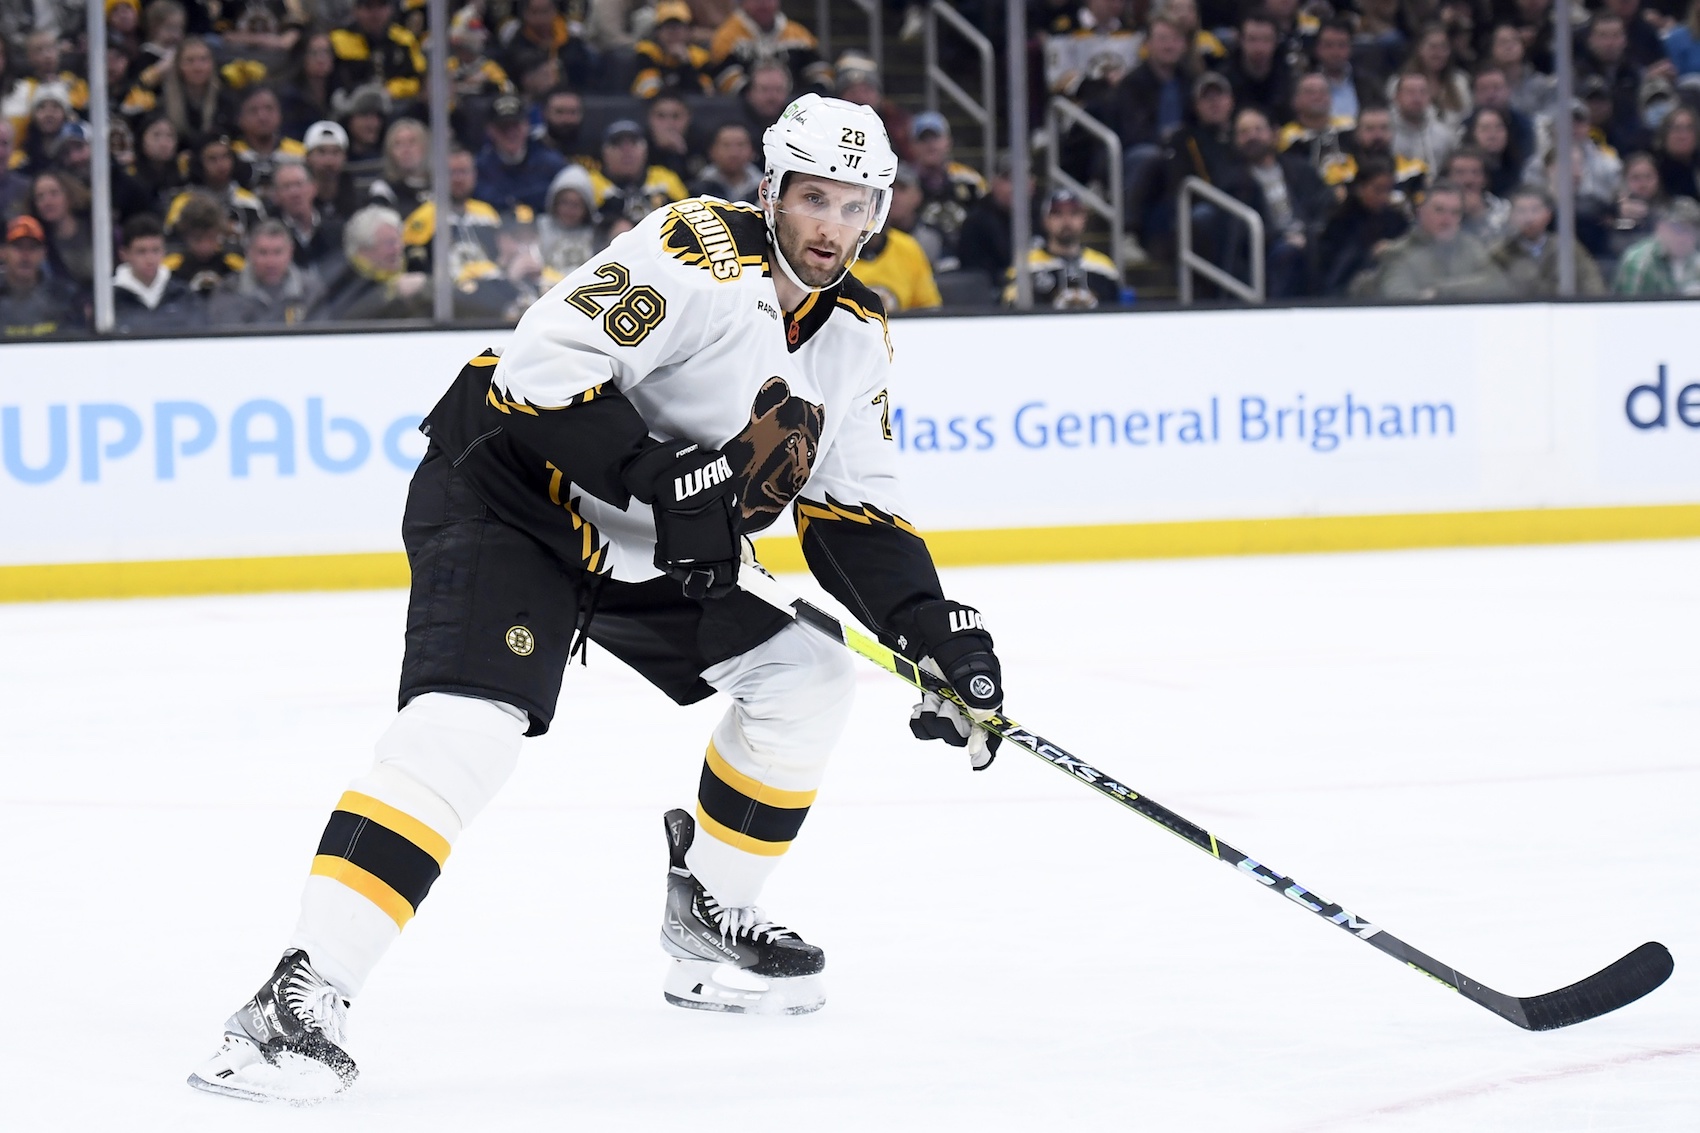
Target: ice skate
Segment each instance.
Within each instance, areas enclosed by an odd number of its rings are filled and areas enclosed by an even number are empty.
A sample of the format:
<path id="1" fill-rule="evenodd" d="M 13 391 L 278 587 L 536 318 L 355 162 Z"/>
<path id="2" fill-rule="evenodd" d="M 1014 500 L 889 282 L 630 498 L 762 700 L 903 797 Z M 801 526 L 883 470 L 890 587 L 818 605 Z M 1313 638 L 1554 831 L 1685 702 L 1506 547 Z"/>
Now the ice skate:
<path id="1" fill-rule="evenodd" d="M 688 812 L 676 808 L 664 816 L 671 860 L 666 906 L 661 934 L 662 947 L 673 957 L 663 989 L 667 1002 L 690 1009 L 759 1014 L 804 1014 L 820 1009 L 825 1000 L 821 977 L 825 953 L 784 927 L 769 922 L 759 907 L 726 908 L 704 889 L 686 866 L 686 856 L 695 835 L 695 821 Z"/>
<path id="2" fill-rule="evenodd" d="M 188 1077 L 188 1084 L 200 1090 L 256 1101 L 284 1101 L 299 1104 L 321 1101 L 347 1089 L 357 1077 L 357 1066 L 341 1047 L 346 1031 L 346 1002 L 310 965 L 307 953 L 293 949 L 285 952 L 276 969 L 259 991 L 227 1020 L 223 1045 Z"/>

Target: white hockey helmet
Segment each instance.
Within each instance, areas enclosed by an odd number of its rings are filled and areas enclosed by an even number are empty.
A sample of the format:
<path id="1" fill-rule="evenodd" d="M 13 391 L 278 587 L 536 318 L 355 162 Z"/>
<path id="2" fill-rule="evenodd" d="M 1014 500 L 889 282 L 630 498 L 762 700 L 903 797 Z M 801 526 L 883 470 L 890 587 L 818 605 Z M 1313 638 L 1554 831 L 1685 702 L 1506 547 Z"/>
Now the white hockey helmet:
<path id="1" fill-rule="evenodd" d="M 880 116 L 870 107 L 809 93 L 795 99 L 763 134 L 764 168 L 767 184 L 762 206 L 779 265 L 793 283 L 809 292 L 826 289 L 803 284 L 779 247 L 776 230 L 776 211 L 787 173 L 802 173 L 874 189 L 865 227 L 845 268 L 845 275 L 868 239 L 883 227 L 888 215 L 897 160 Z M 831 285 L 842 282 L 843 273 Z"/>

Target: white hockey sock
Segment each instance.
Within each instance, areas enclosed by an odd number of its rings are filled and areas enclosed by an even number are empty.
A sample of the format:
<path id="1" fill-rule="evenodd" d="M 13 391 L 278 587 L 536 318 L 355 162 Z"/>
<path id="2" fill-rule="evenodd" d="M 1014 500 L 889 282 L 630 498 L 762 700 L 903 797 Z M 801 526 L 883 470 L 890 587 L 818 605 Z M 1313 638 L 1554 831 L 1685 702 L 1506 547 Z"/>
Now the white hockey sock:
<path id="1" fill-rule="evenodd" d="M 796 776 L 776 776 L 772 767 L 755 767 L 747 748 L 724 721 L 707 748 L 696 810 L 697 834 L 687 855 L 687 865 L 708 892 L 724 906 L 755 906 L 762 888 L 799 831 L 816 794 L 812 784 L 805 790 L 790 789 Z M 732 752 L 737 765 L 721 753 L 723 748 Z M 775 778 L 787 782 L 786 786 L 775 786 Z"/>
<path id="2" fill-rule="evenodd" d="M 303 893 L 300 918 L 288 946 L 306 951 L 317 970 L 348 999 L 358 994 L 372 969 L 412 916 L 442 869 L 453 841 L 513 772 L 526 724 L 524 714 L 504 704 L 431 692 L 409 701 L 377 744 L 377 761 L 369 773 L 349 786 L 327 825 Z"/>
<path id="3" fill-rule="evenodd" d="M 826 762 L 848 718 L 855 678 L 846 651 L 802 626 L 789 626 L 756 648 L 704 671 L 704 679 L 732 698 L 732 704 L 716 728 L 707 752 L 699 788 L 696 835 L 686 864 L 708 892 L 726 906 L 756 905 L 761 889 L 800 830 L 824 774 Z"/>

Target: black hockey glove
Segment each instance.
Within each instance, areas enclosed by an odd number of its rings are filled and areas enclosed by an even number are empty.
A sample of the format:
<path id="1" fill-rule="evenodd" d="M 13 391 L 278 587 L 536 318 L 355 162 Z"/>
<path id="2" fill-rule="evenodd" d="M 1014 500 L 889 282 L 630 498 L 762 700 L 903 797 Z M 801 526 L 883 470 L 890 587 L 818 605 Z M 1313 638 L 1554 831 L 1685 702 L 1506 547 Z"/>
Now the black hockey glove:
<path id="1" fill-rule="evenodd" d="M 737 527 L 739 513 L 735 478 L 726 458 L 719 450 L 704 448 L 688 441 L 654 442 L 626 464 L 622 472 L 623 485 L 634 498 L 653 507 L 656 534 L 655 567 L 682 583 L 685 596 L 695 599 L 720 598 L 735 591 L 741 551 Z"/>
<path id="2" fill-rule="evenodd" d="M 993 642 L 977 610 L 953 601 L 942 599 L 923 602 L 893 618 L 900 650 L 924 669 L 946 680 L 961 698 L 967 710 L 946 698 L 926 692 L 911 713 L 910 728 L 917 739 L 941 739 L 951 745 L 966 748 L 974 771 L 991 765 L 1002 739 L 976 725 L 1002 708 L 1003 698 L 1001 666 L 993 651 Z"/>

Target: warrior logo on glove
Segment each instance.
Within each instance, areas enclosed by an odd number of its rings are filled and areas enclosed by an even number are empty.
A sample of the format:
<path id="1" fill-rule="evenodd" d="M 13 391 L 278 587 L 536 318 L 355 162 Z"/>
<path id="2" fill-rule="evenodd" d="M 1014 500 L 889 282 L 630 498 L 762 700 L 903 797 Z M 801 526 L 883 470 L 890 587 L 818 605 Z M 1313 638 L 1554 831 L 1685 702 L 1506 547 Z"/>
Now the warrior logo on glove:
<path id="1" fill-rule="evenodd" d="M 979 610 L 943 598 L 920 603 L 893 619 L 902 652 L 926 670 L 946 680 L 961 699 L 962 705 L 928 692 L 911 713 L 911 732 L 919 739 L 941 739 L 949 745 L 966 748 L 975 771 L 990 766 L 1002 739 L 977 726 L 1002 708 L 1001 668 Z"/>

